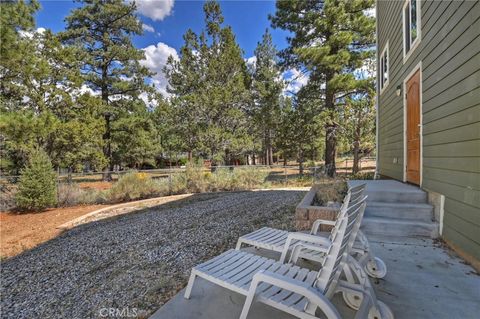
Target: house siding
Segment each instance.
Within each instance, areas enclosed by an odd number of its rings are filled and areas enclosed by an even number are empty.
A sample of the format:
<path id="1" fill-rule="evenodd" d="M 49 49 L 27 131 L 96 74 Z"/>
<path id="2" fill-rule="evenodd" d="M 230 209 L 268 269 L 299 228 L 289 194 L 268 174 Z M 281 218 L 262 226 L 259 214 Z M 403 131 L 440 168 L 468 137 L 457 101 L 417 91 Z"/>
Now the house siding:
<path id="1" fill-rule="evenodd" d="M 389 46 L 389 84 L 378 97 L 378 174 L 400 180 L 404 179 L 404 93 L 403 80 L 421 62 L 422 82 L 422 188 L 444 195 L 445 199 L 442 237 L 480 261 L 480 1 L 421 1 L 421 41 L 404 63 L 403 52 L 403 38 L 402 9 L 405 1 L 377 1 L 377 36 L 378 52 L 382 51 L 388 40 Z M 398 85 L 402 85 L 402 94 L 398 97 L 395 92 Z"/>

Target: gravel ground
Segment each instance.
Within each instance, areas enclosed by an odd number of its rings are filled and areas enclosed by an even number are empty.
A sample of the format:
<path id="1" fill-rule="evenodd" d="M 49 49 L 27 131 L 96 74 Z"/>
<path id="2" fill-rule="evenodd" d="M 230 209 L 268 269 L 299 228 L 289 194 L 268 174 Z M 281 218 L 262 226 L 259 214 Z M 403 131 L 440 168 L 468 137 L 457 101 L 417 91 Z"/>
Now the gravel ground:
<path id="1" fill-rule="evenodd" d="M 159 307 L 186 284 L 191 267 L 235 245 L 237 237 L 265 225 L 288 229 L 293 225 L 294 208 L 306 193 L 301 191 L 269 191 L 201 194 L 160 206 L 110 219 L 95 222 L 77 227 L 31 250 L 1 262 L 1 318 L 88 318 L 111 317 L 146 317 Z"/>

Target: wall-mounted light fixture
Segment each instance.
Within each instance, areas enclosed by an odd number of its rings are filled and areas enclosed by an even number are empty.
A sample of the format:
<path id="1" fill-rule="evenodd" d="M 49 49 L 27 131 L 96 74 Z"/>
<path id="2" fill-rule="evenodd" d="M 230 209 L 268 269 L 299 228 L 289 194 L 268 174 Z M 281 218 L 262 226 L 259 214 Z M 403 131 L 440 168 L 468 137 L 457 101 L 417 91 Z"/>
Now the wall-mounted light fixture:
<path id="1" fill-rule="evenodd" d="M 396 89 L 396 95 L 399 96 L 401 95 L 402 88 L 401 85 L 398 85 Z"/>

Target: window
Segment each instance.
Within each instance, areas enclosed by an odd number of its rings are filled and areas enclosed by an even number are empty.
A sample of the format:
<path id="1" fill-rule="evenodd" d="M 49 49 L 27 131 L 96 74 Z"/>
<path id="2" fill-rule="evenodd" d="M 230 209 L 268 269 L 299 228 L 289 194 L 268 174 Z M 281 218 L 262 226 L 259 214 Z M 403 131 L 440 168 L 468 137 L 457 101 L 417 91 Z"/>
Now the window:
<path id="1" fill-rule="evenodd" d="M 403 10 L 404 41 L 404 61 L 408 58 L 420 41 L 420 0 L 407 0 L 404 5 Z"/>
<path id="2" fill-rule="evenodd" d="M 380 92 L 382 92 L 384 88 L 388 85 L 389 79 L 389 58 L 388 41 L 380 56 L 379 71 L 379 80 Z"/>

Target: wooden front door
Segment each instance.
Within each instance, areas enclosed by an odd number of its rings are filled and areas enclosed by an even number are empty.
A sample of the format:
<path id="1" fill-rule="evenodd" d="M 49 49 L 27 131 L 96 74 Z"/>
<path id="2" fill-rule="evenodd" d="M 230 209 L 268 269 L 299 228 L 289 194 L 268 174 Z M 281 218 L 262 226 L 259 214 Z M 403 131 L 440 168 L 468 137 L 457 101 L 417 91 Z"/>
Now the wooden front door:
<path id="1" fill-rule="evenodd" d="M 406 134 L 407 144 L 407 152 L 406 177 L 408 182 L 419 185 L 420 183 L 420 136 L 421 132 L 420 113 L 420 72 L 418 69 L 406 83 L 407 121 L 406 126 L 407 130 Z"/>

